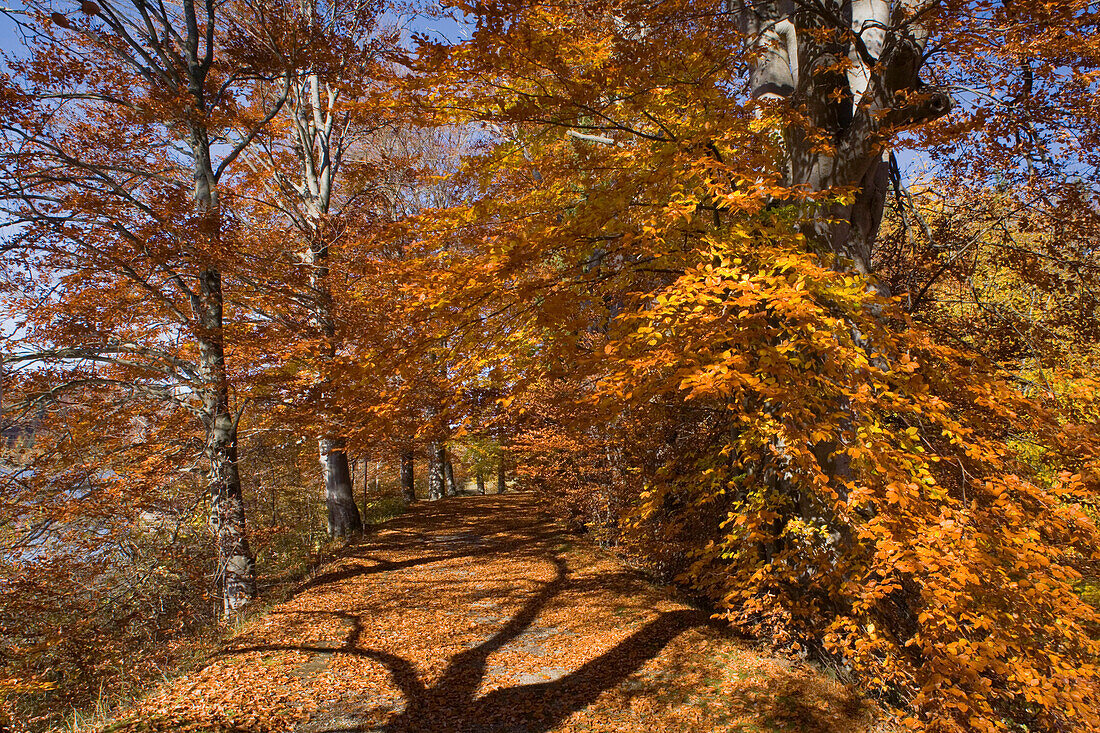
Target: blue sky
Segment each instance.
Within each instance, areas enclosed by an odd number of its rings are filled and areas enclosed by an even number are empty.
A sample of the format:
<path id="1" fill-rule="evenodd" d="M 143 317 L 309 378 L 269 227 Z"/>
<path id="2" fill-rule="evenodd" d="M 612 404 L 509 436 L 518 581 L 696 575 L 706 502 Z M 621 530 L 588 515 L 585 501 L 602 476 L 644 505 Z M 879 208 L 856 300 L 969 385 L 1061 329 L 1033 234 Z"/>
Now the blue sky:
<path id="1" fill-rule="evenodd" d="M 11 17 L 5 14 L 0 14 L 0 50 L 6 53 L 17 53 L 22 45 L 21 37 L 16 26 Z M 0 0 L 0 8 L 14 10 L 18 10 L 23 7 L 22 3 L 17 0 Z"/>

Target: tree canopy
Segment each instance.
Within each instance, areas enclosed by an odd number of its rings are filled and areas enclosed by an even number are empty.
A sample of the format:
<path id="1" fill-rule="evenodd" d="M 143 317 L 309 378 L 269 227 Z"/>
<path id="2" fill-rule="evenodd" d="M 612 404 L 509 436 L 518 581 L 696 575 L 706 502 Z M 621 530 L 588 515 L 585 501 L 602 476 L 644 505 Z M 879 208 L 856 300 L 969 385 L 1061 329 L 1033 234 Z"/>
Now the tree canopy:
<path id="1" fill-rule="evenodd" d="M 232 616 L 256 593 L 249 525 L 263 524 L 266 490 L 323 496 L 332 537 L 361 529 L 353 476 L 358 459 L 400 463 L 404 501 L 417 500 L 412 461 L 426 459 L 431 499 L 456 491 L 453 475 L 511 475 L 564 521 L 706 599 L 720 617 L 786 651 L 825 664 L 920 730 L 1100 730 L 1100 542 L 1096 284 L 1100 222 L 1100 10 L 1086 0 L 809 0 L 461 2 L 419 10 L 352 3 L 104 3 L 5 11 L 28 38 L 22 53 L 7 56 L 0 94 L 3 224 L 0 293 L 6 307 L 3 422 L 10 434 L 34 428 L 36 444 L 4 456 L 6 571 L 32 586 L 53 574 L 109 585 L 129 560 L 104 554 L 97 570 L 16 550 L 51 542 L 96 546 L 156 517 L 198 529 L 207 516 L 214 559 L 176 562 Z M 427 32 L 442 13 L 469 32 L 452 42 Z M 322 470 L 300 469 L 311 443 Z M 278 463 L 280 479 L 261 478 L 263 460 Z"/>

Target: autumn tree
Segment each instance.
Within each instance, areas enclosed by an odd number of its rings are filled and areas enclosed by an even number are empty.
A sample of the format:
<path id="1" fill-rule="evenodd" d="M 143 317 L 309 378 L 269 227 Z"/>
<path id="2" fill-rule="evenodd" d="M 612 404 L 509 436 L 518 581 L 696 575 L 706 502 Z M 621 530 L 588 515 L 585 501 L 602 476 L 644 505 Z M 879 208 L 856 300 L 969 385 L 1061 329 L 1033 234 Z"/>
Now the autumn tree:
<path id="1" fill-rule="evenodd" d="M 390 124 L 384 78 L 392 73 L 389 60 L 394 44 L 392 33 L 377 27 L 378 5 L 358 3 L 312 4 L 293 8 L 294 19 L 280 21 L 282 26 L 308 29 L 309 42 L 300 56 L 286 59 L 289 93 L 284 115 L 264 134 L 248 156 L 250 198 L 260 204 L 251 217 L 257 249 L 274 248 L 271 272 L 250 274 L 261 313 L 279 311 L 278 301 L 286 301 L 284 322 L 294 324 L 302 321 L 289 311 L 305 309 L 307 331 L 294 334 L 316 348 L 316 363 L 310 366 L 318 376 L 311 402 L 338 410 L 346 395 L 332 394 L 331 363 L 340 351 L 345 328 L 338 328 L 332 289 L 342 274 L 331 272 L 330 250 L 348 246 L 344 240 L 372 224 L 380 207 L 386 209 L 385 186 L 368 178 L 372 173 L 386 175 L 362 155 L 372 147 L 372 136 L 385 135 Z M 342 537 L 360 530 L 362 525 L 351 484 L 346 438 L 339 434 L 340 415 L 311 413 L 304 418 L 320 425 L 319 448 L 325 487 L 329 535 Z M 263 225 L 255 218 L 273 214 L 286 219 L 301 240 L 297 251 L 288 250 L 281 227 Z M 303 263 L 309 276 L 303 281 L 292 269 Z M 345 165 L 353 167 L 349 176 L 345 174 Z"/>
<path id="2" fill-rule="evenodd" d="M 1075 591 L 1083 560 L 1096 555 L 1094 448 L 1087 416 L 1058 417 L 1016 384 L 1011 366 L 946 338 L 905 312 L 874 271 L 886 195 L 905 196 L 890 148 L 919 142 L 956 159 L 993 144 L 998 133 L 947 116 L 980 116 L 985 95 L 958 92 L 976 68 L 1005 94 L 990 111 L 1010 126 L 1009 96 L 1026 90 L 1033 115 L 1088 133 L 1091 90 L 1038 111 L 1036 89 L 1052 89 L 1062 72 L 1021 63 L 1021 55 L 1071 62 L 1081 79 L 1095 79 L 1094 16 L 1087 4 L 1011 3 L 766 2 L 735 4 L 462 6 L 479 20 L 469 43 L 423 49 L 423 91 L 443 114 L 484 123 L 494 142 L 468 163 L 479 194 L 470 204 L 435 212 L 424 222 L 424 261 L 447 238 L 463 237 L 472 254 L 450 264 L 451 284 L 438 311 L 460 313 L 471 340 L 508 360 L 516 387 L 561 384 L 560 402 L 524 446 L 527 475 L 596 463 L 586 452 L 605 450 L 607 472 L 583 471 L 619 492 L 621 541 L 663 561 L 725 608 L 731 620 L 849 671 L 928 730 L 995 730 L 1010 721 L 1042 730 L 1097 729 L 1095 613 Z M 1067 40 L 1048 52 L 1036 40 L 1056 17 Z M 1043 446 L 1044 468 L 1019 448 L 1022 435 Z M 952 147 L 973 131 L 980 137 L 969 150 Z M 1089 160 L 1082 146 L 1066 160 Z"/>
<path id="3" fill-rule="evenodd" d="M 237 456 L 237 424 L 244 404 L 232 405 L 226 341 L 225 268 L 235 258 L 232 216 L 228 215 L 219 192 L 230 167 L 277 112 L 288 93 L 284 83 L 252 105 L 241 102 L 268 74 L 265 65 L 280 49 L 250 40 L 249 24 L 257 19 L 247 5 L 224 7 L 187 1 L 175 5 L 82 2 L 69 14 L 30 4 L 23 22 L 34 40 L 29 59 L 9 61 L 16 74 L 6 92 L 4 178 L 8 224 L 17 230 L 4 253 L 21 261 L 10 269 L 6 290 L 25 322 L 27 339 L 3 357 L 9 363 L 77 364 L 74 380 L 64 378 L 30 399 L 40 401 L 75 386 L 100 385 L 120 397 L 165 402 L 191 412 L 202 426 L 212 525 L 219 559 L 217 581 L 226 614 L 237 613 L 255 593 L 254 561 L 247 540 Z"/>

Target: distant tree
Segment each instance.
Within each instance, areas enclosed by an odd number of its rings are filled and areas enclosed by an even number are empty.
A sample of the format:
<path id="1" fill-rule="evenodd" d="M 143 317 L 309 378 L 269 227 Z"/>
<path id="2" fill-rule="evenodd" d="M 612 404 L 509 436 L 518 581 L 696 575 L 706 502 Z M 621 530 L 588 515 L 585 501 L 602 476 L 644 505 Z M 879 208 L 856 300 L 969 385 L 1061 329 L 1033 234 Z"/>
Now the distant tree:
<path id="1" fill-rule="evenodd" d="M 329 536 L 340 537 L 359 531 L 362 525 L 351 484 L 346 436 L 341 434 L 340 404 L 350 401 L 346 395 L 335 393 L 331 379 L 332 361 L 340 354 L 348 327 L 336 322 L 340 316 L 333 295 L 333 283 L 346 282 L 346 273 L 333 273 L 330 252 L 348 246 L 344 240 L 389 203 L 378 194 L 379 182 L 368 179 L 372 172 L 385 176 L 385 170 L 348 157 L 370 146 L 372 136 L 385 135 L 388 119 L 382 78 L 392 73 L 388 59 L 395 41 L 393 34 L 378 26 L 379 4 L 355 2 L 310 3 L 294 7 L 294 19 L 281 22 L 298 26 L 310 39 L 300 55 L 284 59 L 290 91 L 283 115 L 261 135 L 246 157 L 251 172 L 248 196 L 256 202 L 252 223 L 260 248 L 271 249 L 271 271 L 251 274 L 260 313 L 284 315 L 283 322 L 291 326 L 286 335 L 316 347 L 307 366 L 316 376 L 301 420 L 319 429 L 319 451 L 325 488 Z M 282 226 L 255 220 L 266 215 L 279 218 L 297 234 L 287 238 Z M 298 273 L 304 263 L 306 278 Z M 294 312 L 305 310 L 304 320 Z"/>
<path id="2" fill-rule="evenodd" d="M 402 497 L 406 504 L 410 504 L 416 501 L 414 474 L 414 453 L 411 451 L 403 451 L 400 456 L 400 477 L 402 493 Z"/>

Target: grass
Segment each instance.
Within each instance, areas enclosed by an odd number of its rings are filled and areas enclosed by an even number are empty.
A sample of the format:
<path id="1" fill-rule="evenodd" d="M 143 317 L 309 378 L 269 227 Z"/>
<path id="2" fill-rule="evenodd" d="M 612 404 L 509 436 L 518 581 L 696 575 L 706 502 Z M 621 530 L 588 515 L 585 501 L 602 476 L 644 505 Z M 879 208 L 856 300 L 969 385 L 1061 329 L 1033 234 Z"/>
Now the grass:
<path id="1" fill-rule="evenodd" d="M 399 516 L 407 510 L 407 506 L 399 496 L 388 496 L 376 499 L 366 503 L 362 517 L 364 526 L 379 524 Z"/>

